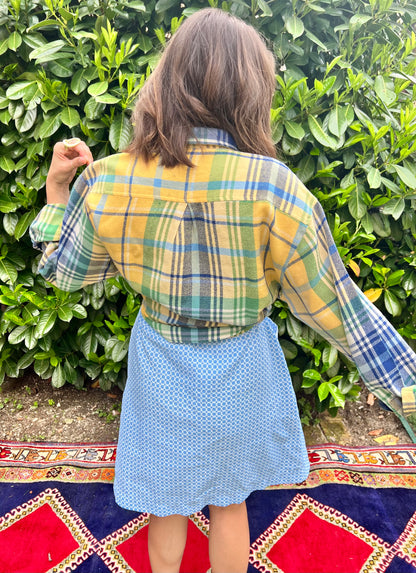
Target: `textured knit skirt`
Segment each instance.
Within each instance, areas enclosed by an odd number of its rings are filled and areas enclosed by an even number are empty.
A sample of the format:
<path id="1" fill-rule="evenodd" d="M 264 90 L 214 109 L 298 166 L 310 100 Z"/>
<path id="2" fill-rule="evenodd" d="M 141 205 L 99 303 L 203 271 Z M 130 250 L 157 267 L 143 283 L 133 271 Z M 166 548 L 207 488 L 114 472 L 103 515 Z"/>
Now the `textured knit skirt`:
<path id="1" fill-rule="evenodd" d="M 268 318 L 240 336 L 214 343 L 194 344 L 174 344 L 169 342 L 148 325 L 140 312 L 132 331 L 129 353 L 127 382 L 123 397 L 120 432 L 117 453 L 114 488 L 116 501 L 122 508 L 164 516 L 174 514 L 190 515 L 208 505 L 226 506 L 244 501 L 252 491 L 271 485 L 301 482 L 308 476 L 309 464 L 295 397 L 290 377 L 278 338 L 276 325 Z"/>

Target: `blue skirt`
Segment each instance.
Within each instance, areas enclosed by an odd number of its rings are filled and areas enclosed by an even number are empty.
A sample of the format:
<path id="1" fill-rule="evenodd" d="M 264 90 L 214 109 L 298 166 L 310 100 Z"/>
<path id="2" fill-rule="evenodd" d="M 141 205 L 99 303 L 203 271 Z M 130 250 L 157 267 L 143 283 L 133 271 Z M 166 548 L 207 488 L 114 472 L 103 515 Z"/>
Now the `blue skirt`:
<path id="1" fill-rule="evenodd" d="M 208 505 L 226 506 L 244 501 L 252 491 L 262 489 L 269 485 L 301 482 L 308 476 L 309 463 L 292 383 L 278 338 L 276 325 L 268 318 L 244 334 L 215 343 L 197 344 L 172 344 L 150 327 L 140 313 L 133 328 L 129 349 L 128 378 L 123 398 L 114 487 L 116 501 L 122 508 L 164 516 L 174 514 L 190 515 Z"/>

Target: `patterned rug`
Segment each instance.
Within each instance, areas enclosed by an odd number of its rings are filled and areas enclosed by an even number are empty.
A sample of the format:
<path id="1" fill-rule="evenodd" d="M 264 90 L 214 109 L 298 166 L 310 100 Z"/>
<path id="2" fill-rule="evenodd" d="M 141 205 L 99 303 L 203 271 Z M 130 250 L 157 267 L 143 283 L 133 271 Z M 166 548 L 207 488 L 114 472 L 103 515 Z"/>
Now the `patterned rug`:
<path id="1" fill-rule="evenodd" d="M 416 446 L 400 446 L 377 448 L 347 448 L 329 444 L 308 448 L 312 469 L 306 482 L 290 486 L 276 486 L 252 494 L 247 502 L 250 522 L 251 542 L 249 573 L 416 573 Z M 120 509 L 114 503 L 112 489 L 116 444 L 60 444 L 0 442 L 0 573 L 57 573 L 75 571 L 79 573 L 144 573 L 150 571 L 146 548 L 148 516 Z M 209 515 L 206 508 L 189 518 L 188 540 L 181 571 L 191 573 L 204 573 L 209 567 L 208 551 Z"/>

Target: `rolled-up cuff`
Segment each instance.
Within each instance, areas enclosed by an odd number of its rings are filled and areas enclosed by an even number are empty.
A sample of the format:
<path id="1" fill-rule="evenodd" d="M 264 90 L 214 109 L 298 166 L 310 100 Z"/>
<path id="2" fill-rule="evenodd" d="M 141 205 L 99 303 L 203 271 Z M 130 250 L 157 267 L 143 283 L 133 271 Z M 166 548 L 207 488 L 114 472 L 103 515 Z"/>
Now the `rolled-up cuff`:
<path id="1" fill-rule="evenodd" d="M 59 242 L 64 214 L 65 213 L 66 205 L 62 204 L 50 204 L 43 207 L 33 222 L 30 227 L 30 235 L 34 247 L 41 250 L 44 250 L 44 243 Z"/>

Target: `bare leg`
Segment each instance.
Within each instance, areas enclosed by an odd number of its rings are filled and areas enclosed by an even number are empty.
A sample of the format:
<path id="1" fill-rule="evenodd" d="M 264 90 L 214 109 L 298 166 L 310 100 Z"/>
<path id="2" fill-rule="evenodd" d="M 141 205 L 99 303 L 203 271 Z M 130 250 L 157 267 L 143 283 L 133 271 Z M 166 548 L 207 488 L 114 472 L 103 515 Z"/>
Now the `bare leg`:
<path id="1" fill-rule="evenodd" d="M 148 535 L 148 548 L 151 567 L 153 573 L 178 573 L 179 571 L 182 558 L 186 542 L 188 522 L 188 518 L 180 515 L 173 515 L 165 517 L 158 517 L 151 514 Z"/>
<path id="2" fill-rule="evenodd" d="M 225 507 L 209 506 L 210 514 L 209 547 L 209 551 L 212 573 L 246 573 L 248 565 L 249 550 L 250 546 L 249 530 L 246 504 L 244 502 L 240 504 L 235 504 Z"/>

